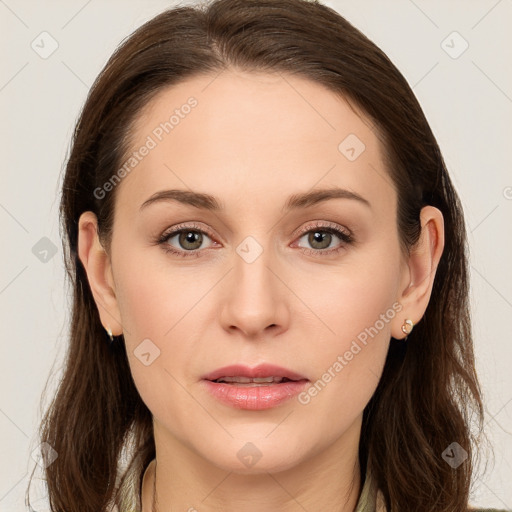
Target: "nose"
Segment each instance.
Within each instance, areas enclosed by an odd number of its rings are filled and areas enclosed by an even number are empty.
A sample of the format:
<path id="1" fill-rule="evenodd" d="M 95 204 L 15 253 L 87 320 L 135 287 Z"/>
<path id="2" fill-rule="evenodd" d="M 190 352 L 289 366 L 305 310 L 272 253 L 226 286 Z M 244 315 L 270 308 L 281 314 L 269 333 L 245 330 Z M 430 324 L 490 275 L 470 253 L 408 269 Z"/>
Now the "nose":
<path id="1" fill-rule="evenodd" d="M 234 255 L 233 269 L 226 278 L 220 320 L 223 328 L 232 333 L 236 331 L 248 338 L 262 338 L 271 334 L 274 336 L 286 330 L 289 322 L 289 308 L 287 302 L 287 288 L 276 271 L 272 269 L 271 252 L 263 251 L 254 261 L 250 262 L 238 254 Z"/>

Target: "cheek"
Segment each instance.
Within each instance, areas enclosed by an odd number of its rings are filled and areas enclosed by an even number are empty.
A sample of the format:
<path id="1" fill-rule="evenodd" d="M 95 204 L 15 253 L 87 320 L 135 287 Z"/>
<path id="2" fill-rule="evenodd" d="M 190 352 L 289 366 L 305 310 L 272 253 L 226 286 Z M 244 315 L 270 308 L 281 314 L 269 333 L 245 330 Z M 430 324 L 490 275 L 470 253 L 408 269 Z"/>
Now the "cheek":
<path id="1" fill-rule="evenodd" d="M 392 307 L 395 301 L 398 281 L 397 267 L 393 258 L 375 257 L 370 251 L 367 255 L 352 258 L 336 267 L 320 269 L 306 279 L 298 279 L 294 289 L 310 311 L 316 314 L 315 325 L 328 335 L 329 331 L 341 348 L 346 343 L 376 324 L 378 330 L 383 332 L 384 337 L 390 333 L 390 323 L 386 321 L 396 315 L 396 308 Z M 382 324 L 379 320 L 383 314 L 387 316 Z"/>
<path id="2" fill-rule="evenodd" d="M 129 334 L 125 335 L 127 355 L 134 383 L 143 401 L 157 420 L 162 420 L 169 415 L 169 411 L 186 411 L 195 405 L 183 387 L 187 370 L 194 357 L 194 344 L 190 341 L 191 331 L 187 329 L 194 317 L 190 312 L 192 306 L 198 300 L 182 295 L 176 296 L 169 288 L 152 280 L 149 271 L 144 278 L 131 281 L 130 288 L 124 288 L 122 302 L 123 318 L 129 326 Z M 173 420 L 175 425 L 181 424 L 182 417 L 178 414 Z"/>
<path id="3" fill-rule="evenodd" d="M 155 258 L 148 255 L 144 257 L 131 259 L 131 261 L 123 261 L 119 266 L 119 279 L 121 284 L 116 292 L 123 323 L 133 342 L 147 338 L 152 338 L 163 341 L 168 334 L 193 308 L 200 298 L 206 294 L 211 286 L 207 280 L 199 277 L 196 273 L 181 269 L 175 262 L 173 268 L 170 264 L 165 265 L 165 258 Z"/>
<path id="4" fill-rule="evenodd" d="M 201 301 L 212 287 L 212 283 L 203 275 L 200 279 L 196 273 L 183 271 L 176 267 L 174 271 L 155 263 L 148 257 L 138 259 L 134 251 L 129 259 L 118 262 L 116 277 L 116 292 L 123 326 L 128 359 L 135 384 L 142 399 L 156 417 L 171 408 L 186 410 L 194 405 L 182 386 L 191 362 L 197 357 L 195 340 L 200 336 L 195 330 L 200 324 L 197 319 L 205 315 L 204 308 L 208 301 Z M 168 397 L 173 397 L 171 407 Z"/>
<path id="5" fill-rule="evenodd" d="M 377 387 L 385 361 L 390 339 L 391 323 L 401 309 L 401 305 L 395 300 L 397 277 L 393 258 L 361 258 L 357 264 L 341 266 L 329 274 L 321 273 L 309 280 L 309 287 L 304 286 L 297 292 L 308 307 L 318 318 L 312 321 L 310 315 L 301 323 L 301 330 L 308 334 L 307 339 L 317 339 L 318 343 L 312 362 L 315 366 L 317 383 L 304 398 L 304 403 L 315 402 L 323 408 L 341 410 L 344 417 L 352 417 L 363 409 Z"/>

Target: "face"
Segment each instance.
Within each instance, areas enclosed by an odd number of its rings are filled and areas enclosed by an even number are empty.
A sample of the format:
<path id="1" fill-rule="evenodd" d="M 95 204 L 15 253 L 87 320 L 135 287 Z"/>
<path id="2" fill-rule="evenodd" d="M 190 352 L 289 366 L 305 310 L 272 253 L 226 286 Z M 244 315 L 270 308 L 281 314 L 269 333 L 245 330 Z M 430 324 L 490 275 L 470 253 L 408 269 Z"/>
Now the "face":
<path id="1" fill-rule="evenodd" d="M 377 387 L 392 334 L 399 338 L 403 318 L 397 298 L 408 277 L 399 246 L 396 217 L 397 196 L 384 165 L 381 145 L 368 120 L 327 89 L 300 77 L 231 71 L 194 78 L 160 92 L 147 106 L 132 129 L 131 150 L 138 162 L 127 160 L 121 183 L 117 185 L 111 259 L 115 297 L 134 381 L 142 398 L 154 416 L 157 441 L 186 449 L 215 466 L 238 472 L 278 471 L 300 464 L 330 448 L 340 453 L 357 440 L 363 410 Z M 279 365 L 307 379 L 299 393 L 268 408 L 260 400 L 254 408 L 239 408 L 212 395 L 203 376 L 226 365 L 242 364 L 252 368 L 263 363 Z M 192 204 L 174 198 L 147 200 L 168 189 L 211 195 L 218 207 L 195 199 Z M 250 468 L 240 456 L 246 449 L 262 457 Z M 342 190 L 328 199 L 320 193 L 300 202 L 300 195 L 326 190 Z M 242 393 L 257 394 L 256 388 L 238 387 Z"/>

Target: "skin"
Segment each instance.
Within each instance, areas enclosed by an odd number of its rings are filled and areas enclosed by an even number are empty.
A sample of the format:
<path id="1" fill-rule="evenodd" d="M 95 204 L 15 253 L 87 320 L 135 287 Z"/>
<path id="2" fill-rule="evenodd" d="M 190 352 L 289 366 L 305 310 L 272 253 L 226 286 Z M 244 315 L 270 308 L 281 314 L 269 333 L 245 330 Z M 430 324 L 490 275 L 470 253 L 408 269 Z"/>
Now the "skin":
<path id="1" fill-rule="evenodd" d="M 193 95 L 199 104 L 118 184 L 111 254 L 104 252 L 96 234 L 96 218 L 92 212 L 83 212 L 79 224 L 79 252 L 104 326 L 110 326 L 114 335 L 124 334 L 131 371 L 138 390 L 154 417 L 158 510 L 242 511 L 354 511 L 361 489 L 357 452 L 363 411 L 379 382 L 391 336 L 404 339 L 401 327 L 407 317 L 416 324 L 426 311 L 444 242 L 443 214 L 429 205 L 421 211 L 422 235 L 409 257 L 400 251 L 396 220 L 396 194 L 384 165 L 381 144 L 367 119 L 344 100 L 313 81 L 287 75 L 255 73 L 231 69 L 217 75 L 198 76 L 161 91 L 146 107 L 132 128 L 132 150 L 139 148 L 160 122 Z M 201 375 L 236 361 L 252 366 L 266 361 L 289 368 L 316 382 L 360 334 L 396 303 L 403 307 L 306 406 L 294 399 L 264 411 L 236 410 L 217 401 L 202 388 Z M 204 234 L 199 257 L 169 255 L 152 240 L 179 223 L 194 223 L 214 235 Z M 284 214 L 281 209 L 289 195 L 332 186 L 348 189 L 369 200 L 371 208 L 352 199 L 333 199 Z M 140 205 L 157 191 L 173 188 L 203 192 L 217 197 L 225 210 L 213 212 L 172 201 L 156 203 L 139 212 Z M 312 220 L 351 231 L 356 243 L 347 244 L 334 235 L 323 244 L 308 237 Z M 351 162 L 337 148 L 348 134 L 356 134 L 367 148 Z M 250 264 L 235 251 L 247 236 L 252 236 L 264 251 Z M 133 353 L 146 337 L 160 350 L 160 355 L 147 367 Z M 150 512 L 155 472 L 153 462 L 147 471 L 142 494 L 144 512 Z M 262 457 L 249 467 L 236 456 L 249 441 L 256 446 Z M 188 247 L 175 236 L 166 243 L 185 253 Z M 329 248 L 341 248 L 340 252 L 322 255 Z"/>

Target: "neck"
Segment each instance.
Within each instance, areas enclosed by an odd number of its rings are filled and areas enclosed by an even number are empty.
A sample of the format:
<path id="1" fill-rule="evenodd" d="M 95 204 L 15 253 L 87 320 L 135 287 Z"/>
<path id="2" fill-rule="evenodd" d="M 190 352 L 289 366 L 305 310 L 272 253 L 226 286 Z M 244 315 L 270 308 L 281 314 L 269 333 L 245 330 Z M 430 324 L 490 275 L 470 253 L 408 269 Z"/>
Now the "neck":
<path id="1" fill-rule="evenodd" d="M 258 512 L 262 510 L 285 512 L 302 512 L 306 510 L 327 510 L 338 512 L 353 512 L 360 496 L 361 486 L 358 447 L 360 425 L 358 421 L 342 437 L 307 459 L 281 471 L 264 470 L 242 474 L 229 469 L 222 469 L 212 464 L 171 436 L 155 427 L 156 458 L 151 462 L 144 475 L 142 490 L 142 512 L 166 512 L 173 510 L 211 512 L 221 510 L 228 512 Z"/>

